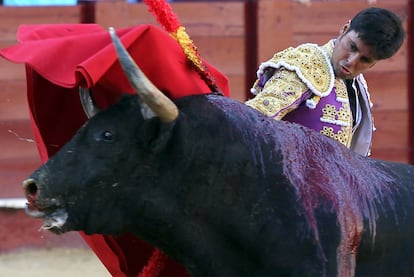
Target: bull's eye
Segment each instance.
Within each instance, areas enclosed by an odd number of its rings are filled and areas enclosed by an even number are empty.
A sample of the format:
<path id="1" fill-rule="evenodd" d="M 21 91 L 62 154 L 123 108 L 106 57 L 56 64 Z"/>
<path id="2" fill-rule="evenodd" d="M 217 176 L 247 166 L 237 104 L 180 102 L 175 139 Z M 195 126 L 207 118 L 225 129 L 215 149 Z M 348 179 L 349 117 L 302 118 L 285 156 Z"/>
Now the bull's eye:
<path id="1" fill-rule="evenodd" d="M 115 138 L 114 134 L 110 131 L 106 130 L 97 130 L 97 131 L 93 133 L 93 138 L 98 142 L 113 142 Z"/>
<path id="2" fill-rule="evenodd" d="M 112 141 L 113 139 L 113 134 L 109 131 L 104 131 L 101 136 L 102 140 L 107 141 Z"/>

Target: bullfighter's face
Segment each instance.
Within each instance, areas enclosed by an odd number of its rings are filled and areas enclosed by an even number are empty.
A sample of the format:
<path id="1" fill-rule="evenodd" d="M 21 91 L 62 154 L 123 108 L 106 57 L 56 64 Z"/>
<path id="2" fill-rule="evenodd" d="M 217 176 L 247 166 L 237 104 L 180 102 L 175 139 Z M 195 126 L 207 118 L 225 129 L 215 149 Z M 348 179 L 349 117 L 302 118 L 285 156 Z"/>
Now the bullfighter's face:
<path id="1" fill-rule="evenodd" d="M 356 32 L 352 30 L 349 30 L 349 24 L 347 24 L 342 28 L 339 36 L 335 42 L 331 60 L 335 75 L 336 76 L 342 79 L 351 79 L 373 67 L 378 61 L 374 56 L 369 47 L 361 40 Z"/>

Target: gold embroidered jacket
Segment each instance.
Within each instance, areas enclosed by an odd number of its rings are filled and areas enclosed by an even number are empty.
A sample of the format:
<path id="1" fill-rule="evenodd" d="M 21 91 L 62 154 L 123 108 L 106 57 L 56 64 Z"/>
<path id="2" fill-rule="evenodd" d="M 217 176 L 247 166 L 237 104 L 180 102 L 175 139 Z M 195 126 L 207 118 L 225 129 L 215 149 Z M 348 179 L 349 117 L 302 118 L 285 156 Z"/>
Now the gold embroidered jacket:
<path id="1" fill-rule="evenodd" d="M 291 47 L 277 53 L 268 61 L 261 64 L 257 73 L 258 78 L 250 91 L 257 96 L 250 100 L 246 104 L 277 120 L 285 120 L 298 123 L 313 129 L 340 142 L 354 151 L 363 155 L 368 155 L 372 139 L 373 125 L 370 100 L 367 85 L 361 74 L 352 82 L 356 93 L 356 111 L 355 118 L 353 118 L 349 102 L 347 87 L 343 80 L 335 77 L 330 60 L 334 43 L 333 40 L 321 47 L 315 44 L 304 44 L 295 48 Z"/>

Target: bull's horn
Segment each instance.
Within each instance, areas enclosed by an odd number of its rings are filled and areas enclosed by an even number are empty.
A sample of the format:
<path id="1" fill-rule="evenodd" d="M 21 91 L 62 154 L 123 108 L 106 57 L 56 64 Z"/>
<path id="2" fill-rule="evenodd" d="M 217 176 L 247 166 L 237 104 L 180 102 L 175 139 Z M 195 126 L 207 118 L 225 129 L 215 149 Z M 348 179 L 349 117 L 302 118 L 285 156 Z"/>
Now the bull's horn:
<path id="1" fill-rule="evenodd" d="M 80 99 L 83 109 L 88 118 L 90 118 L 94 116 L 95 114 L 99 112 L 99 109 L 96 104 L 91 94 L 89 89 L 85 88 L 79 87 L 79 91 Z"/>
<path id="2" fill-rule="evenodd" d="M 117 52 L 120 63 L 129 81 L 137 93 L 141 98 L 163 122 L 170 122 L 175 120 L 178 116 L 178 109 L 175 104 L 158 89 L 152 83 L 144 74 L 137 65 L 127 51 L 116 34 L 114 29 L 109 27 L 109 32 Z"/>

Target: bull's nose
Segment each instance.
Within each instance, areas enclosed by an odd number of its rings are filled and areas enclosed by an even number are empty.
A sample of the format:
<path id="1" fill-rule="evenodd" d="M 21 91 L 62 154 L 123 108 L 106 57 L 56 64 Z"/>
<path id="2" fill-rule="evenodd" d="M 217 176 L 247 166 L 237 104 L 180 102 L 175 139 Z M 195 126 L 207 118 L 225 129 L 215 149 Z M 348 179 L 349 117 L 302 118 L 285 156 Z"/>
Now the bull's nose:
<path id="1" fill-rule="evenodd" d="M 35 180 L 31 178 L 23 181 L 23 187 L 25 194 L 29 201 L 32 200 L 34 200 L 38 193 L 38 189 L 39 190 Z"/>

